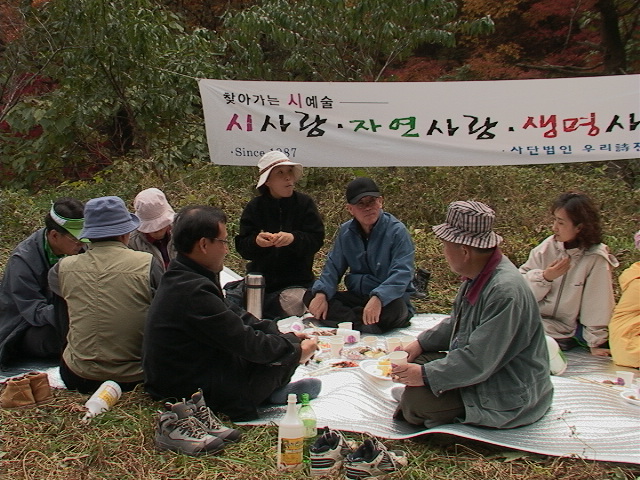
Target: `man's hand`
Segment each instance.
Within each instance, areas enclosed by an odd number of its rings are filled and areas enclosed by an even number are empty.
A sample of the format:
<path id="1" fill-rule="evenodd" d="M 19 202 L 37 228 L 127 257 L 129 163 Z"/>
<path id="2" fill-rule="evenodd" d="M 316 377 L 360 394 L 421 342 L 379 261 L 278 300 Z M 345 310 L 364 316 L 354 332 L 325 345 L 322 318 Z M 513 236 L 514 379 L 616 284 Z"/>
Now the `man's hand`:
<path id="1" fill-rule="evenodd" d="M 315 319 L 321 320 L 326 319 L 326 315 L 328 310 L 328 304 L 325 293 L 319 292 L 318 291 L 310 303 L 308 309 Z"/>
<path id="2" fill-rule="evenodd" d="M 602 356 L 606 357 L 611 356 L 611 352 L 610 349 L 598 347 L 590 347 L 590 353 L 595 356 Z"/>
<path id="3" fill-rule="evenodd" d="M 318 349 L 317 338 L 309 338 L 301 341 L 300 345 L 302 350 L 299 364 L 305 364 L 311 359 Z"/>
<path id="4" fill-rule="evenodd" d="M 402 383 L 408 386 L 425 386 L 422 374 L 422 366 L 417 364 L 409 363 L 406 365 L 394 366 L 392 369 L 392 373 L 391 377 L 394 382 L 398 383 Z"/>
<path id="5" fill-rule="evenodd" d="M 413 360 L 423 353 L 423 349 L 422 348 L 417 340 L 415 340 L 405 347 L 403 350 L 407 352 L 408 354 L 407 360 L 410 364 Z"/>
<path id="6" fill-rule="evenodd" d="M 364 307 L 362 315 L 362 320 L 365 325 L 369 325 L 374 324 L 379 322 L 382 308 L 382 304 L 380 300 L 377 296 L 372 296 Z"/>
<path id="7" fill-rule="evenodd" d="M 550 282 L 558 278 L 567 273 L 571 265 L 570 257 L 566 257 L 561 259 L 556 260 L 549 265 L 543 272 L 544 279 Z"/>

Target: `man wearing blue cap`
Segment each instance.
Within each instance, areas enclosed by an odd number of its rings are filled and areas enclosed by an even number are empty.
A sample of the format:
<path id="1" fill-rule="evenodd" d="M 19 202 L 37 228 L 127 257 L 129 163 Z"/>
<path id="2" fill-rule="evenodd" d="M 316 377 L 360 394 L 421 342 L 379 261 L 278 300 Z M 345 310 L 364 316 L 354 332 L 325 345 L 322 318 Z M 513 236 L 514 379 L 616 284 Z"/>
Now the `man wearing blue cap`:
<path id="1" fill-rule="evenodd" d="M 162 266 L 149 253 L 135 251 L 128 248 L 130 233 L 138 228 L 140 221 L 136 215 L 129 213 L 123 200 L 115 195 L 88 200 L 84 210 L 84 227 L 80 236 L 91 241 L 90 249 L 81 256 L 65 258 L 50 271 L 49 280 L 52 290 L 67 301 L 69 316 L 69 330 L 60 368 L 61 377 L 67 387 L 85 393 L 94 392 L 104 380 L 112 380 L 119 383 L 123 391 L 130 390 L 143 380 L 141 357 L 143 328 L 147 312 L 153 295 L 162 275 Z"/>
<path id="2" fill-rule="evenodd" d="M 64 302 L 50 290 L 47 277 L 49 270 L 62 258 L 68 255 L 76 255 L 84 249 L 84 245 L 78 238 L 83 226 L 83 203 L 76 199 L 64 197 L 53 202 L 44 220 L 45 225 L 20 243 L 14 250 L 8 260 L 0 288 L 0 367 L 12 361 L 33 358 L 58 358 L 62 351 L 68 323 Z"/>

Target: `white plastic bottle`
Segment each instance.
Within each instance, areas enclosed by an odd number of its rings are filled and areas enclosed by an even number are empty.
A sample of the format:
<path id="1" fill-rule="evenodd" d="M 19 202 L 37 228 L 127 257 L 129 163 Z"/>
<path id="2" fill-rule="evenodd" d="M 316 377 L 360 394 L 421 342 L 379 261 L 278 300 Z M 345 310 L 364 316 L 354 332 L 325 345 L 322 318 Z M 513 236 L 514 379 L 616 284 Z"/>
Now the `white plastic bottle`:
<path id="1" fill-rule="evenodd" d="M 288 470 L 300 470 L 303 466 L 303 454 L 304 426 L 298 415 L 297 406 L 297 398 L 295 394 L 289 394 L 286 413 L 279 425 L 278 434 L 278 449 L 277 464 L 279 469 Z"/>
<path id="2" fill-rule="evenodd" d="M 82 420 L 83 422 L 87 423 L 95 416 L 111 408 L 118 400 L 122 394 L 121 387 L 115 382 L 110 380 L 103 382 L 100 386 L 88 400 L 85 404 L 87 411 Z"/>

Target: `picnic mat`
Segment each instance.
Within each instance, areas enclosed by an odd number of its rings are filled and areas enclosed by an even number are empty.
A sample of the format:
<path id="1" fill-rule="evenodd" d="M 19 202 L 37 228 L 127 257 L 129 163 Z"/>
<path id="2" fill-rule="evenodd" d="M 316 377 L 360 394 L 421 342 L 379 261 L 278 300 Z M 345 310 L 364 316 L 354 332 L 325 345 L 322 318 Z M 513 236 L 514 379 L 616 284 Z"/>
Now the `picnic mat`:
<path id="1" fill-rule="evenodd" d="M 555 390 L 553 406 L 541 420 L 532 425 L 506 430 L 498 430 L 455 424 L 426 429 L 393 420 L 393 414 L 397 404 L 390 395 L 391 388 L 397 385 L 387 380 L 374 380 L 358 368 L 336 370 L 316 376 L 324 382 L 320 396 L 310 402 L 318 418 L 318 426 L 328 426 L 334 429 L 371 434 L 382 438 L 403 439 L 435 433 L 443 433 L 524 451 L 555 456 L 576 457 L 592 460 L 640 464 L 640 407 L 626 403 L 619 394 L 625 388 L 604 384 L 603 380 L 616 380 L 615 370 L 638 371 L 615 366 L 609 358 L 591 356 L 586 350 L 575 349 L 567 353 L 568 367 L 562 376 L 552 377 Z M 50 362 L 30 362 L 0 373 L 0 380 L 34 370 L 47 372 L 52 386 L 63 388 L 57 366 Z M 415 335 L 441 321 L 445 315 L 417 315 L 412 320 L 410 327 L 379 336 Z M 260 412 L 260 419 L 242 424 L 255 425 L 278 423 L 285 411 L 285 407 L 265 407 Z M 313 365 L 298 368 L 293 380 L 307 376 L 320 367 Z"/>
<path id="2" fill-rule="evenodd" d="M 335 370 L 317 376 L 323 383 L 321 394 L 310 402 L 318 418 L 318 425 L 340 430 L 372 434 L 379 437 L 393 439 L 404 439 L 426 434 L 443 433 L 529 452 L 555 456 L 576 457 L 592 460 L 640 464 L 640 407 L 626 403 L 619 395 L 624 387 L 603 384 L 603 380 L 616 380 L 616 370 L 638 371 L 617 366 L 608 358 L 592 356 L 586 349 L 575 349 L 567 353 L 568 367 L 562 376 L 553 376 L 554 400 L 551 408 L 541 420 L 531 425 L 507 430 L 499 430 L 456 424 L 427 429 L 392 419 L 397 404 L 391 397 L 390 388 L 399 385 L 387 380 L 374 380 L 359 368 Z M 410 327 L 394 331 L 381 336 L 415 335 L 441 321 L 444 315 L 417 315 L 412 320 Z M 260 419 L 243 423 L 252 425 L 277 423 L 284 414 L 285 407 L 267 407 L 260 411 Z M 293 380 L 309 376 L 318 366 L 299 367 Z"/>

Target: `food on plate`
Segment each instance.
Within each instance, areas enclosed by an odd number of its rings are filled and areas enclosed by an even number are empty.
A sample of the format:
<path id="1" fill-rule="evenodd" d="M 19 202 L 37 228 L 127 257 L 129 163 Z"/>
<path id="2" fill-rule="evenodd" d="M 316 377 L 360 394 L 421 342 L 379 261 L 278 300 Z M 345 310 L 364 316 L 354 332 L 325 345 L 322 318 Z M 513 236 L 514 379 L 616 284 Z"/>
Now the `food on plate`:
<path id="1" fill-rule="evenodd" d="M 352 361 L 346 360 L 345 361 L 341 361 L 337 362 L 331 364 L 332 367 L 337 368 L 353 368 L 358 366 L 358 364 Z"/>
<path id="2" fill-rule="evenodd" d="M 373 359 L 378 358 L 383 356 L 387 353 L 382 349 L 368 346 L 359 346 L 346 349 L 343 353 L 345 357 L 352 360 L 369 359 Z"/>
<path id="3" fill-rule="evenodd" d="M 392 367 L 390 362 L 389 359 L 384 358 L 379 360 L 376 366 L 377 370 L 379 371 L 381 376 L 388 377 L 391 375 L 391 371 Z"/>
<path id="4" fill-rule="evenodd" d="M 304 333 L 314 336 L 329 336 L 336 335 L 337 329 L 333 328 L 308 328 L 304 330 Z"/>

